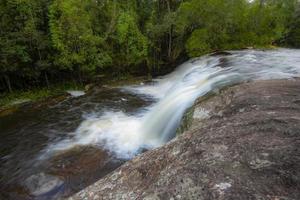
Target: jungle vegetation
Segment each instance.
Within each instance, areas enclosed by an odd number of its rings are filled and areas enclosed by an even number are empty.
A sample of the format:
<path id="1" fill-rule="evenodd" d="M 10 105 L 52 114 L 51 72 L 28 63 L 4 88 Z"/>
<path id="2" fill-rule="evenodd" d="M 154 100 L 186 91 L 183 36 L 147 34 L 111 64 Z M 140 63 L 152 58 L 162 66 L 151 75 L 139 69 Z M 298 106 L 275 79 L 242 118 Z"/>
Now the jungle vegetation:
<path id="1" fill-rule="evenodd" d="M 299 0 L 158 0 L 0 0 L 0 92 L 11 92 L 15 90 L 29 89 L 42 86 L 50 88 L 52 84 L 68 80 L 72 80 L 80 84 L 104 77 L 114 78 L 118 77 L 143 75 L 154 76 L 170 70 L 180 62 L 191 57 L 200 56 L 217 50 L 240 49 L 248 47 L 267 47 L 271 45 L 279 45 L 291 47 L 300 47 L 300 5 Z"/>

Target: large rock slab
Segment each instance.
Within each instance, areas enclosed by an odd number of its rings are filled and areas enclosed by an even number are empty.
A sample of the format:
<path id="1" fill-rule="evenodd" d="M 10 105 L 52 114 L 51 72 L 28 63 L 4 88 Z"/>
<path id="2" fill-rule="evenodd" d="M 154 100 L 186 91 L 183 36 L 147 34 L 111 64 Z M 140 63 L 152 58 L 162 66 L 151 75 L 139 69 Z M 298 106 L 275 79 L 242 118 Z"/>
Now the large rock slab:
<path id="1" fill-rule="evenodd" d="M 160 148 L 143 153 L 125 164 L 104 178 L 69 198 L 70 200 L 95 199 L 205 199 L 246 199 L 295 200 L 300 199 L 300 80 L 276 80 L 272 81 L 262 81 L 238 85 L 225 90 L 207 100 L 196 102 L 195 110 L 190 129 Z"/>

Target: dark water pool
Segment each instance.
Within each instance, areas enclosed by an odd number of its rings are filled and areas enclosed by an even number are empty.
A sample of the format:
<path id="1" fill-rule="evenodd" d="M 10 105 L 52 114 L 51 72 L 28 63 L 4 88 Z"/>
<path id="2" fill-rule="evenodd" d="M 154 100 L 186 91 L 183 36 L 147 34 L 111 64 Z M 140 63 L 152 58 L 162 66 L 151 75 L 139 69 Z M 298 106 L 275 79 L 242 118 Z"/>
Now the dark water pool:
<path id="1" fill-rule="evenodd" d="M 76 146 L 68 150 L 57 153 L 42 159 L 40 158 L 45 152 L 49 144 L 57 142 L 70 137 L 70 133 L 74 132 L 83 120 L 85 115 L 92 113 L 96 113 L 100 115 L 107 110 L 112 110 L 121 111 L 129 115 L 137 112 L 144 107 L 152 103 L 153 100 L 144 96 L 125 93 L 118 89 L 99 88 L 93 90 L 84 96 L 76 97 L 69 97 L 56 103 L 44 103 L 42 106 L 33 104 L 24 106 L 13 113 L 0 117 L 0 135 L 1 139 L 0 152 L 0 157 L 1 161 L 0 168 L 0 199 L 52 199 L 62 196 L 67 196 L 83 188 L 97 180 L 122 164 L 125 160 L 114 157 L 114 154 L 107 151 L 98 146 Z"/>

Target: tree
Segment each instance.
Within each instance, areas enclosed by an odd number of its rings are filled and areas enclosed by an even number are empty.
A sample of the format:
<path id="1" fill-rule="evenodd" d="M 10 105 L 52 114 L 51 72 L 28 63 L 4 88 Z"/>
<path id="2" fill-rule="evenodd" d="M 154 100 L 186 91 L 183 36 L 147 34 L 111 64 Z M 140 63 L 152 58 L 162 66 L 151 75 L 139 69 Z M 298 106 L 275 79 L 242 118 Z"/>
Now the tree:
<path id="1" fill-rule="evenodd" d="M 115 49 L 118 50 L 115 55 L 117 55 L 116 59 L 121 61 L 120 65 L 128 66 L 133 65 L 137 65 L 141 63 L 146 61 L 148 53 L 148 41 L 146 37 L 142 34 L 137 25 L 136 17 L 134 11 L 128 11 L 120 14 L 116 26 L 116 36 L 115 34 L 117 44 L 119 48 Z"/>
<path id="2" fill-rule="evenodd" d="M 290 23 L 289 30 L 287 34 L 286 39 L 287 44 L 293 47 L 300 48 L 300 3 L 298 3 L 298 6 L 296 11 L 295 11 L 293 19 L 291 20 L 292 22 Z"/>
<path id="3" fill-rule="evenodd" d="M 87 0 L 80 1 L 74 0 L 67 0 L 65 1 L 55 0 L 50 7 L 49 13 L 51 37 L 53 46 L 58 52 L 55 58 L 55 64 L 61 66 L 62 69 L 76 70 L 80 81 L 82 84 L 82 73 L 87 72 L 93 72 L 96 68 L 100 68 L 104 67 L 111 62 L 111 58 L 107 53 L 102 51 L 103 38 L 94 34 L 92 27 L 91 13 L 88 11 L 91 1 Z"/>
<path id="4" fill-rule="evenodd" d="M 36 79 L 42 69 L 41 67 L 40 69 L 41 63 L 46 60 L 42 57 L 47 54 L 46 49 L 48 45 L 47 36 L 45 29 L 47 26 L 47 22 L 44 17 L 46 13 L 44 9 L 46 1 L 39 1 L 35 0 L 29 1 L 3 0 L 0 5 L 1 14 L 0 31 L 1 50 L 0 57 L 1 72 L 5 79 L 10 92 L 12 89 L 10 77 L 14 75 L 17 79 L 24 78 Z"/>
<path id="5" fill-rule="evenodd" d="M 59 76 L 63 80 L 74 78 L 80 82 L 100 73 L 112 76 L 138 72 L 150 75 L 157 75 L 169 71 L 180 62 L 189 57 L 200 56 L 215 50 L 237 49 L 248 47 L 263 47 L 278 43 L 283 40 L 289 45 L 299 47 L 299 0 L 293 0 L 158 0 L 154 1 L 144 0 L 107 0 L 103 1 L 85 0 L 2 0 L 0 4 L 0 68 L 1 90 L 12 91 L 13 88 L 19 89 L 42 85 L 48 85 Z"/>

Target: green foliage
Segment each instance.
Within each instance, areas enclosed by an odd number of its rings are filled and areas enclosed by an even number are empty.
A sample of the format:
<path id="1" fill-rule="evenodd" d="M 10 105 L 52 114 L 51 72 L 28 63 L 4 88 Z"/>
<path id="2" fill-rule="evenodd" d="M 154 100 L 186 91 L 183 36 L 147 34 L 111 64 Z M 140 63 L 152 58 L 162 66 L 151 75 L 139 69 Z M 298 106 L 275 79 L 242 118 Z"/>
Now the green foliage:
<path id="1" fill-rule="evenodd" d="M 298 7 L 292 20 L 291 21 L 287 35 L 286 39 L 286 43 L 290 46 L 300 48 L 300 4 L 299 2 Z"/>
<path id="2" fill-rule="evenodd" d="M 200 56 L 207 53 L 211 51 L 211 47 L 209 43 L 209 33 L 207 29 L 198 29 L 194 31 L 193 32 L 191 36 L 187 41 L 186 46 L 186 48 L 188 52 L 190 57 L 195 57 Z"/>
<path id="3" fill-rule="evenodd" d="M 116 39 L 119 47 L 119 58 L 116 58 L 122 60 L 122 64 L 126 66 L 132 65 L 136 65 L 146 60 L 147 59 L 148 51 L 148 41 L 146 37 L 141 33 L 137 25 L 137 23 L 133 13 L 127 12 L 123 12 L 125 13 L 121 13 L 118 19 L 116 27 Z"/>
<path id="4" fill-rule="evenodd" d="M 31 101 L 37 101 L 45 99 L 52 96 L 65 94 L 67 90 L 84 90 L 84 88 L 83 87 L 72 82 L 68 82 L 66 83 L 53 85 L 49 88 L 44 87 L 32 89 L 30 90 L 21 90 L 15 91 L 11 93 L 5 93 L 1 95 L 0 96 L 0 109 L 10 107 L 20 103 Z"/>
<path id="5" fill-rule="evenodd" d="M 187 34 L 191 37 L 187 40 L 186 49 L 187 53 L 191 56 L 201 55 L 211 50 L 234 49 L 243 48 L 249 46 L 265 46 L 270 45 L 279 39 L 285 34 L 288 21 L 290 20 L 297 1 L 293 0 L 289 1 L 277 0 L 258 0 L 251 3 L 246 0 L 233 0 L 229 1 L 219 0 L 192 0 L 181 4 L 178 10 L 176 30 L 179 34 Z"/>
<path id="6" fill-rule="evenodd" d="M 94 34 L 92 29 L 91 16 L 87 9 L 90 1 L 86 0 L 82 1 L 72 0 L 68 0 L 64 1 L 56 0 L 52 4 L 49 10 L 49 20 L 51 36 L 53 46 L 58 52 L 54 63 L 64 68 L 82 71 L 93 71 L 99 67 L 103 67 L 112 62 L 109 55 L 101 51 L 102 38 Z"/>
<path id="7" fill-rule="evenodd" d="M 198 56 L 218 50 L 268 46 L 279 42 L 296 47 L 300 47 L 300 11 L 298 0 L 234 0 L 160 0 L 156 1 L 142 0 L 108 0 L 104 1 L 84 0 L 1 0 L 0 6 L 0 91 L 12 91 L 12 88 L 20 89 L 34 86 L 47 85 L 57 81 L 58 77 L 67 75 L 65 79 L 73 79 L 81 81 L 90 80 L 93 75 L 102 74 L 108 76 L 138 74 L 156 75 L 174 65 L 183 58 Z"/>
<path id="8" fill-rule="evenodd" d="M 288 38 L 288 43 L 290 46 L 300 48 L 300 21 L 298 17 L 297 21 L 294 22 L 292 27 L 289 33 Z"/>

